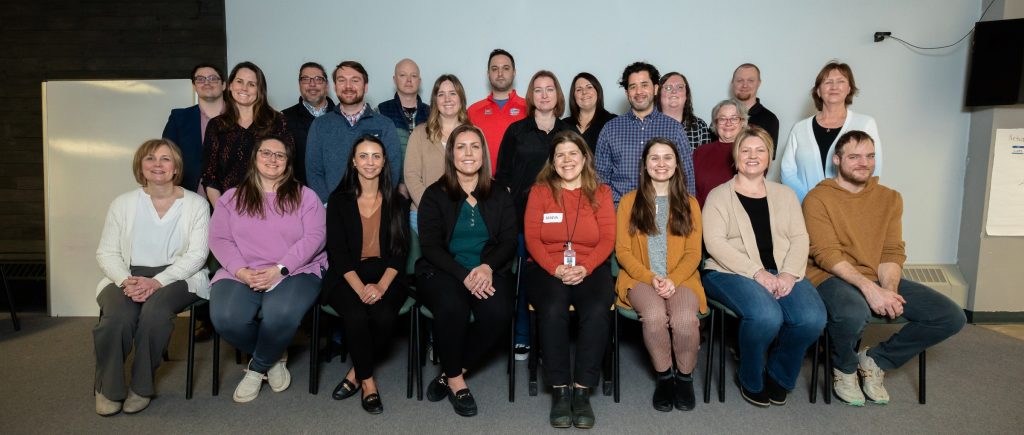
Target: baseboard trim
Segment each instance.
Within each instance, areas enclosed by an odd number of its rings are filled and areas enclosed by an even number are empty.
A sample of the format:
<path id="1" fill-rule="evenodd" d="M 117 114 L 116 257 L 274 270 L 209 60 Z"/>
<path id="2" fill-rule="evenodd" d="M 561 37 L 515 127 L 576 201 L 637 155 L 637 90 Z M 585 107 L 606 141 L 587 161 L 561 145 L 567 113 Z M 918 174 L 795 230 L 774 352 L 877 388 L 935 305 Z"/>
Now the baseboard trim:
<path id="1" fill-rule="evenodd" d="M 969 310 L 965 310 L 967 317 L 969 323 L 1024 323 L 1024 312 L 978 312 Z"/>

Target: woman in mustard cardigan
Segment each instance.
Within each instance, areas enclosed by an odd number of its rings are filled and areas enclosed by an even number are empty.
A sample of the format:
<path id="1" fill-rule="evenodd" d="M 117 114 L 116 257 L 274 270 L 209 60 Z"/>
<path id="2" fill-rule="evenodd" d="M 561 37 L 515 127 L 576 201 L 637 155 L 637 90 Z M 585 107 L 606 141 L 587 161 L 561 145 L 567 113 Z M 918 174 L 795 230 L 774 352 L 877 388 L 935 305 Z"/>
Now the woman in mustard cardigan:
<path id="1" fill-rule="evenodd" d="M 616 286 L 620 305 L 637 311 L 642 324 L 644 341 L 658 375 L 653 400 L 653 407 L 659 411 L 692 410 L 695 405 L 692 377 L 699 346 L 699 321 L 697 315 L 707 311 L 705 295 L 697 269 L 701 259 L 701 212 L 696 199 L 686 191 L 687 182 L 679 164 L 676 144 L 664 138 L 653 138 L 646 143 L 643 151 L 638 189 L 623 196 L 620 201 L 617 222 L 616 253 L 621 269 Z M 673 354 L 677 368 L 673 374 Z"/>

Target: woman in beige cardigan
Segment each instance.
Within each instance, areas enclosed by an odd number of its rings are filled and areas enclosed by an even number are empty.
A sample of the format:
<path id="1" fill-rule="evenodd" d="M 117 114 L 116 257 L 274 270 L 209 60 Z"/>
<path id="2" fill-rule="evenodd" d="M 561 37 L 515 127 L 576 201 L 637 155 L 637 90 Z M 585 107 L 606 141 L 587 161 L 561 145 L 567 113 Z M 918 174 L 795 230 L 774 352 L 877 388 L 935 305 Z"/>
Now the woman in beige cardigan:
<path id="1" fill-rule="evenodd" d="M 740 317 L 738 344 L 740 357 L 738 379 L 742 397 L 756 406 L 782 405 L 793 388 L 806 350 L 820 335 L 826 323 L 825 308 L 816 290 L 804 277 L 809 248 L 809 242 L 799 202 L 794 192 L 786 186 L 764 179 L 772 152 L 772 140 L 765 130 L 755 127 L 743 131 L 736 139 L 733 151 L 737 172 L 733 179 L 712 190 L 708 196 L 703 211 L 705 244 L 710 255 L 704 267 L 707 271 L 702 280 L 709 297 L 721 302 Z"/>

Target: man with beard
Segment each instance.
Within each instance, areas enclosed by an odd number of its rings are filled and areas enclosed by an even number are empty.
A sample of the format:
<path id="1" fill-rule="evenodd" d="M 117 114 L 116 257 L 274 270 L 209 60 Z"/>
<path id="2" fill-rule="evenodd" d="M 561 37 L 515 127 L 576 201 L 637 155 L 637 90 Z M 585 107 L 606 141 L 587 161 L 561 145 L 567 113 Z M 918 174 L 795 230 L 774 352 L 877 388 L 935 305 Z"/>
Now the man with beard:
<path id="1" fill-rule="evenodd" d="M 748 113 L 748 124 L 752 126 L 759 126 L 768 132 L 772 139 L 776 149 L 778 148 L 778 139 L 779 121 L 776 115 L 761 104 L 757 94 L 761 81 L 759 68 L 751 63 L 744 63 L 735 69 L 732 80 L 731 89 L 734 98 L 741 102 L 746 106 Z"/>
<path id="2" fill-rule="evenodd" d="M 498 151 L 506 129 L 512 123 L 526 117 L 526 103 L 525 99 L 517 95 L 513 88 L 513 84 L 516 72 L 514 59 L 510 53 L 500 48 L 492 51 L 489 57 L 488 66 L 488 77 L 491 89 L 491 93 L 488 97 L 473 104 L 468 108 L 467 112 L 470 122 L 483 131 L 488 148 L 490 159 L 492 176 L 496 171 Z"/>
<path id="3" fill-rule="evenodd" d="M 188 190 L 198 192 L 205 197 L 205 193 L 198 189 L 203 152 L 203 143 L 206 127 L 211 119 L 223 113 L 225 106 L 223 96 L 225 86 L 221 69 L 216 65 L 203 63 L 194 67 L 191 74 L 193 88 L 198 97 L 198 104 L 187 108 L 173 109 L 163 130 L 162 137 L 173 141 L 181 149 L 184 169 L 181 186 Z"/>
<path id="4" fill-rule="evenodd" d="M 422 102 L 419 95 L 421 83 L 420 71 L 418 65 L 410 59 L 403 59 L 396 64 L 393 79 L 397 91 L 393 99 L 380 103 L 377 108 L 378 113 L 391 119 L 395 126 L 404 155 L 411 131 L 418 125 L 428 121 L 430 110 L 430 106 Z"/>
<path id="5" fill-rule="evenodd" d="M 654 99 L 657 94 L 660 76 L 657 69 L 652 65 L 644 62 L 635 62 L 625 68 L 619 83 L 625 90 L 631 109 L 624 114 L 609 121 L 602 130 L 598 138 L 595 159 L 596 169 L 602 181 L 608 184 L 612 189 L 614 202 L 617 205 L 621 196 L 637 188 L 640 164 L 644 145 L 651 138 L 661 138 L 675 145 L 681 161 L 679 165 L 686 177 L 688 192 L 695 192 L 694 173 L 691 148 L 679 122 L 657 110 L 654 105 Z"/>
<path id="6" fill-rule="evenodd" d="M 300 92 L 300 98 L 297 104 L 282 111 L 286 118 L 286 123 L 295 143 L 294 160 L 294 174 L 302 184 L 307 184 L 305 165 L 305 151 L 308 132 L 313 121 L 317 118 L 335 109 L 335 103 L 327 96 L 327 76 L 324 68 L 317 62 L 307 62 L 301 66 L 298 79 Z"/>
<path id="7" fill-rule="evenodd" d="M 900 367 L 917 354 L 957 333 L 967 321 L 962 309 L 949 298 L 921 284 L 901 278 L 901 269 L 906 258 L 901 223 L 903 204 L 899 193 L 878 183 L 878 177 L 872 176 L 875 168 L 875 146 L 870 136 L 863 131 L 851 130 L 838 138 L 832 159 L 837 171 L 836 177 L 821 182 L 806 195 L 803 207 L 810 244 L 810 258 L 806 275 L 817 288 L 829 313 L 827 330 L 833 343 L 834 391 L 837 397 L 850 405 L 863 406 L 866 399 L 878 404 L 888 403 L 889 396 L 883 384 L 884 372 Z M 909 322 L 897 333 L 873 348 L 856 349 L 870 316 L 894 319 L 901 316 Z M 862 381 L 858 385 L 858 371 Z"/>
<path id="8" fill-rule="evenodd" d="M 308 185 L 326 205 L 329 196 L 344 176 L 348 166 L 347 160 L 356 139 L 364 135 L 373 135 L 383 142 L 392 174 L 392 180 L 399 180 L 402 173 L 402 164 L 404 160 L 394 125 L 390 119 L 373 111 L 364 100 L 364 96 L 368 89 L 368 75 L 364 67 L 357 61 L 342 61 L 335 69 L 333 73 L 336 94 L 340 102 L 336 108 L 313 121 L 308 134 L 306 154 L 306 170 Z"/>

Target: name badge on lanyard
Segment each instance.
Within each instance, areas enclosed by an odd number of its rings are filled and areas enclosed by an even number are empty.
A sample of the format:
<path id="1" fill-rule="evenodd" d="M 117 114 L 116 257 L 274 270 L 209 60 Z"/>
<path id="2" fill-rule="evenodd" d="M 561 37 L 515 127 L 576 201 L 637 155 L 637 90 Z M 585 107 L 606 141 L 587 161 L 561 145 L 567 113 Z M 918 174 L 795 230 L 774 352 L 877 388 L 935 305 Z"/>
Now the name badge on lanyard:
<path id="1" fill-rule="evenodd" d="M 565 245 L 565 249 L 563 252 L 563 264 L 572 267 L 576 266 L 576 251 L 572 247 L 572 242 L 567 242 Z"/>

